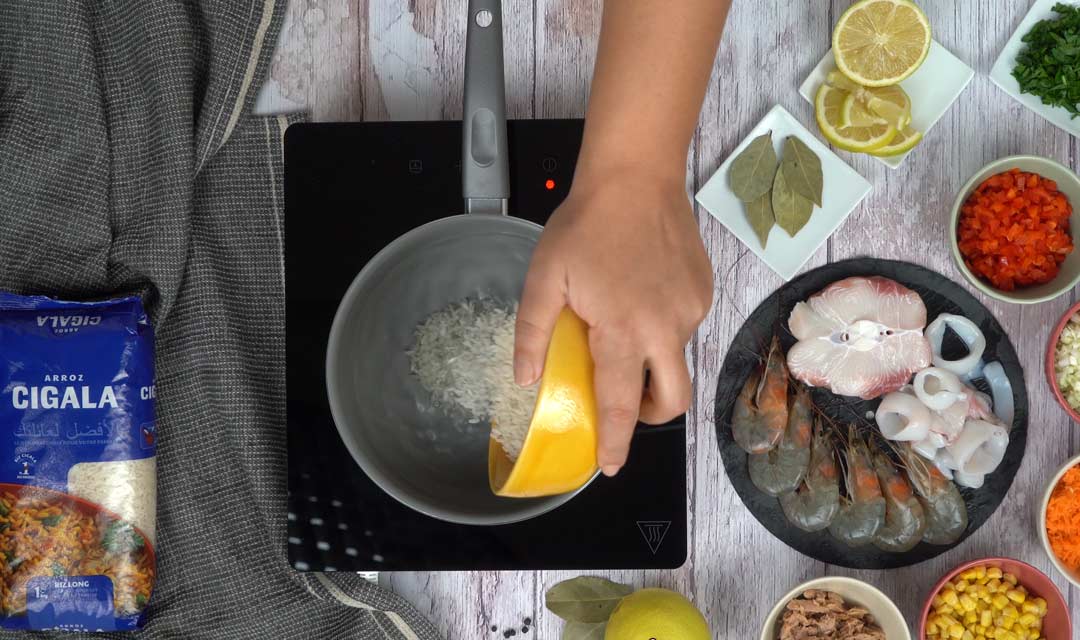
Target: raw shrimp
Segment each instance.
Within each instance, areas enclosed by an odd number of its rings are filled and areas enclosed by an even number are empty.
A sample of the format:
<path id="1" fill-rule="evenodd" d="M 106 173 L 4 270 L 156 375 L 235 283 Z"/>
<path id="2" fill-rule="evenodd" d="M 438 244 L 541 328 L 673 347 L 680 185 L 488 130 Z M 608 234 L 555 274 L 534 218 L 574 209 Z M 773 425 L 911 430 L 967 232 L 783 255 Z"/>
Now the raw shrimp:
<path id="1" fill-rule="evenodd" d="M 788 372 L 778 339 L 774 336 L 764 367 L 751 375 L 735 403 L 732 420 L 732 431 L 736 443 L 749 454 L 759 454 L 772 450 L 782 438 L 788 419 Z"/>
<path id="2" fill-rule="evenodd" d="M 810 458 L 810 449 L 812 436 L 813 408 L 807 388 L 801 387 L 792 397 L 788 413 L 787 427 L 781 440 L 775 448 L 764 453 L 750 455 L 748 464 L 750 477 L 756 488 L 769 495 L 775 497 L 795 490 L 804 478 Z"/>
<path id="3" fill-rule="evenodd" d="M 879 451 L 875 452 L 873 462 L 886 504 L 885 521 L 874 536 L 873 543 L 876 547 L 886 552 L 901 553 L 911 550 L 921 541 L 927 524 L 922 505 L 913 493 L 911 485 L 904 474 L 887 455 Z"/>
<path id="4" fill-rule="evenodd" d="M 829 437 L 818 422 L 814 428 L 810 459 L 806 476 L 797 491 L 781 495 L 779 500 L 785 516 L 791 524 L 805 531 L 811 532 L 823 530 L 828 527 L 839 509 L 839 481 L 834 449 Z"/>
<path id="5" fill-rule="evenodd" d="M 845 481 L 848 496 L 840 498 L 840 508 L 830 525 L 829 530 L 832 535 L 849 546 L 860 546 L 870 543 L 885 520 L 886 505 L 866 442 L 858 437 L 853 426 L 849 430 L 844 458 L 846 462 Z"/>
<path id="6" fill-rule="evenodd" d="M 966 505 L 957 487 L 941 473 L 937 467 L 922 458 L 904 443 L 900 443 L 899 452 L 913 486 L 922 503 L 927 522 L 927 526 L 922 539 L 930 544 L 941 545 L 948 545 L 956 542 L 967 528 L 968 518 Z"/>

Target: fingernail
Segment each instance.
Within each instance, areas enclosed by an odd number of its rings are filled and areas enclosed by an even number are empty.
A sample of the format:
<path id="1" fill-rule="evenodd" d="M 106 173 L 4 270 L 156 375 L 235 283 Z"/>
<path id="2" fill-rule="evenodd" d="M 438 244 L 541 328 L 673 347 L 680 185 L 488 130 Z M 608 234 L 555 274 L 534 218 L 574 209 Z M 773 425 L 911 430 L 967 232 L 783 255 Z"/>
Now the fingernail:
<path id="1" fill-rule="evenodd" d="M 618 465 L 606 465 L 601 468 L 603 474 L 608 477 L 612 477 L 616 475 L 619 471 L 621 467 Z"/>
<path id="2" fill-rule="evenodd" d="M 527 386 L 532 384 L 535 380 L 535 372 L 533 368 L 528 362 L 522 361 L 516 361 L 514 370 L 515 380 L 516 384 L 520 386 Z"/>

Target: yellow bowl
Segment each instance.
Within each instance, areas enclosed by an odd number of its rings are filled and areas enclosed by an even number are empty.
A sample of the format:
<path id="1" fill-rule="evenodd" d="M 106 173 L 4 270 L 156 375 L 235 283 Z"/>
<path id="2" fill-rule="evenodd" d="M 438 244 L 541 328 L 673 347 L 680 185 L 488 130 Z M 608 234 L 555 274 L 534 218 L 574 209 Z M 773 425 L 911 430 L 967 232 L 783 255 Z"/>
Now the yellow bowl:
<path id="1" fill-rule="evenodd" d="M 567 307 L 557 321 L 548 350 L 535 408 L 521 453 L 516 462 L 511 461 L 499 443 L 492 438 L 489 442 L 489 480 L 492 491 L 501 497 L 528 498 L 563 494 L 579 490 L 597 475 L 597 413 L 593 382 L 594 367 L 588 345 L 588 326 Z"/>

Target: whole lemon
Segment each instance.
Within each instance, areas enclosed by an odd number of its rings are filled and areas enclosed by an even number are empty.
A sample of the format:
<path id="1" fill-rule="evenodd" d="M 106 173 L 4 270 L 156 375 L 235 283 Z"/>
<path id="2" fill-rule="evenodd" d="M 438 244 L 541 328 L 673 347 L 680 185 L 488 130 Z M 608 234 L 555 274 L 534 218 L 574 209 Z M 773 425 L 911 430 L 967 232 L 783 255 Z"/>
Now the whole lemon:
<path id="1" fill-rule="evenodd" d="M 624 598 L 613 611 L 606 628 L 605 640 L 712 640 L 706 620 L 697 608 L 680 593 L 664 589 L 653 588 L 640 590 Z"/>

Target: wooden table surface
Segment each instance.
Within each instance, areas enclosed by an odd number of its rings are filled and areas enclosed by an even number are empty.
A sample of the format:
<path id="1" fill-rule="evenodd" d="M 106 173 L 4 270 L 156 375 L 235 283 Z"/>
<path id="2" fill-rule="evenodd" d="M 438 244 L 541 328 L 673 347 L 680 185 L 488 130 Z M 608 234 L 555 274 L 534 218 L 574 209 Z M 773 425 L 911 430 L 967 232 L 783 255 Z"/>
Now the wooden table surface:
<path id="1" fill-rule="evenodd" d="M 825 575 L 847 575 L 875 584 L 896 601 L 913 627 L 927 591 L 944 572 L 963 561 L 996 554 L 1022 559 L 1051 575 L 1067 596 L 1080 640 L 1080 593 L 1055 572 L 1040 547 L 1033 519 L 1048 477 L 1080 446 L 1080 432 L 1055 402 L 1041 372 L 1048 333 L 1076 295 L 1033 307 L 1009 305 L 978 295 L 1008 330 L 1024 365 L 1032 412 L 1025 461 L 1007 498 L 990 520 L 964 544 L 932 561 L 897 571 L 853 571 L 826 565 L 797 554 L 766 531 L 743 506 L 726 477 L 715 439 L 713 402 L 719 369 L 732 336 L 756 305 L 783 282 L 703 210 L 698 222 L 714 266 L 716 303 L 689 348 L 695 371 L 695 394 L 688 436 L 690 556 L 684 567 L 671 571 L 617 571 L 606 575 L 620 582 L 673 588 L 689 595 L 704 612 L 717 638 L 755 638 L 765 615 L 780 596 L 801 581 Z M 952 263 L 946 241 L 947 216 L 956 193 L 969 176 L 989 161 L 1012 154 L 1038 154 L 1078 167 L 1076 140 L 1022 107 L 991 83 L 987 75 L 999 51 L 1030 6 L 1031 0 L 929 0 L 924 3 L 939 41 L 977 71 L 976 79 L 900 170 L 890 170 L 867 156 L 838 153 L 873 184 L 873 192 L 805 268 L 862 254 L 916 262 L 968 286 Z M 292 0 L 271 76 L 259 103 L 262 111 L 305 108 L 320 121 L 455 119 L 461 118 L 465 0 Z M 765 113 L 778 102 L 814 131 L 812 109 L 796 94 L 796 87 L 829 47 L 831 27 L 850 0 L 735 0 L 688 161 L 688 191 L 695 192 Z M 581 117 L 585 108 L 600 19 L 600 0 L 504 0 L 509 117 L 517 118 Z M 536 621 L 532 638 L 558 639 L 561 622 L 543 609 L 543 592 L 571 572 L 520 572 L 405 573 L 381 576 L 383 584 L 407 598 L 435 623 L 445 638 L 491 638 L 490 626 L 518 626 L 526 615 Z"/>

